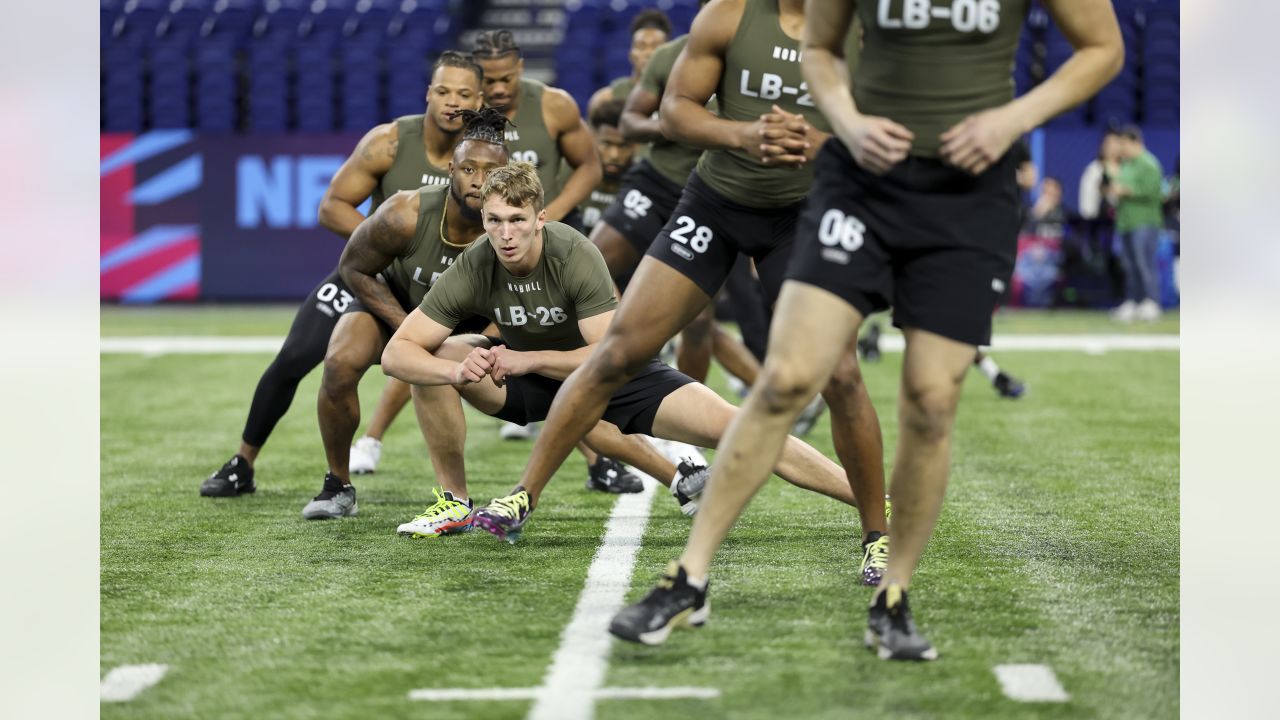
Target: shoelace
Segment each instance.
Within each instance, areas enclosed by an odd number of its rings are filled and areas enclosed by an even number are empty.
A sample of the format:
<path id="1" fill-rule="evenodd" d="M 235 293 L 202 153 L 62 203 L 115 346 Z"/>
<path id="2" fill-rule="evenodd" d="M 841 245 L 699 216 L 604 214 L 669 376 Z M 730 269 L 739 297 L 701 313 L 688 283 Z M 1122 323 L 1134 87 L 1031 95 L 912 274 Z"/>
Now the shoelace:
<path id="1" fill-rule="evenodd" d="M 457 505 L 463 505 L 459 501 L 447 499 L 439 490 L 433 488 L 433 493 L 438 501 L 416 516 L 414 520 L 424 519 L 436 515 L 443 514 Z"/>
<path id="2" fill-rule="evenodd" d="M 522 505 L 527 507 L 527 501 L 521 502 L 519 494 L 507 497 L 495 498 L 490 505 L 490 510 L 496 512 L 509 519 L 515 520 L 519 518 Z"/>
<path id="3" fill-rule="evenodd" d="M 865 555 L 867 559 L 866 564 L 877 569 L 887 569 L 887 565 L 889 549 L 889 536 L 884 535 L 866 546 Z"/>

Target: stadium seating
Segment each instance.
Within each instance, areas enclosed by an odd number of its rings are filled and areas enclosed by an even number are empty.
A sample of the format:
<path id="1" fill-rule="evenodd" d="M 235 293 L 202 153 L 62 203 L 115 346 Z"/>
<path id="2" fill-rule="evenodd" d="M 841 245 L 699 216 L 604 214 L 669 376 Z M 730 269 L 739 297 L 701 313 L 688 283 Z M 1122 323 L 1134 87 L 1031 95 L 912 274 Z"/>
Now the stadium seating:
<path id="1" fill-rule="evenodd" d="M 482 0 L 100 0 L 101 126 L 105 131 L 138 132 L 152 128 L 193 127 L 212 132 L 358 131 L 400 115 L 420 112 L 430 62 L 444 49 L 458 46 L 462 5 Z M 1176 0 L 1114 0 L 1127 48 L 1124 71 L 1091 102 L 1054 120 L 1055 125 L 1086 126 L 1118 121 L 1177 125 L 1179 108 L 1179 10 Z M 630 21 L 645 8 L 660 8 L 673 20 L 673 36 L 687 32 L 698 7 L 698 0 L 567 0 L 558 17 L 564 41 L 554 48 L 555 83 L 570 93 L 584 110 L 590 94 L 613 79 L 629 73 Z M 1069 58 L 1073 50 L 1038 3 L 1033 6 L 1015 56 L 1014 82 L 1017 93 L 1028 92 Z"/>

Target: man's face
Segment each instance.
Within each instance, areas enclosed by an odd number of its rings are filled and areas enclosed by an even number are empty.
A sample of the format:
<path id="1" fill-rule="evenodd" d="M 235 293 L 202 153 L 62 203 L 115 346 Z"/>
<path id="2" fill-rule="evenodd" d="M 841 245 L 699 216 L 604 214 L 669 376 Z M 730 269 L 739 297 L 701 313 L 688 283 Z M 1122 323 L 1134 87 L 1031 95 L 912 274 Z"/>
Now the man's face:
<path id="1" fill-rule="evenodd" d="M 631 46 L 628 57 L 631 64 L 636 74 L 642 73 L 653 52 L 661 45 L 667 41 L 667 34 L 657 28 L 643 28 L 633 33 Z"/>
<path id="2" fill-rule="evenodd" d="M 1119 144 L 1121 157 L 1125 160 L 1131 160 L 1139 156 L 1143 148 L 1142 140 L 1126 137 L 1121 139 Z"/>
<path id="3" fill-rule="evenodd" d="M 1101 149 L 1101 155 L 1104 160 L 1111 161 L 1120 159 L 1120 148 L 1122 141 L 1119 135 L 1109 134 L 1104 136 Z"/>
<path id="4" fill-rule="evenodd" d="M 1051 204 L 1056 205 L 1061 202 L 1062 192 L 1062 188 L 1059 182 L 1053 178 L 1047 178 L 1042 182 L 1041 193 L 1041 197 Z"/>
<path id="5" fill-rule="evenodd" d="M 604 176 L 606 180 L 615 180 L 622 175 L 631 164 L 635 149 L 635 145 L 624 140 L 620 131 L 616 126 L 599 125 L 594 128 L 595 142 L 602 161 Z"/>
<path id="6" fill-rule="evenodd" d="M 492 194 L 483 202 L 483 224 L 491 244 L 504 266 L 524 268 L 536 244 L 540 243 L 541 231 L 545 223 L 545 209 L 535 212 L 532 206 L 520 207 L 509 205 L 500 195 Z"/>
<path id="7" fill-rule="evenodd" d="M 503 146 L 476 140 L 468 140 L 461 143 L 455 148 L 454 157 L 450 164 L 450 192 L 465 214 L 473 221 L 481 219 L 482 201 L 480 190 L 490 170 L 508 164 L 508 153 Z"/>
<path id="8" fill-rule="evenodd" d="M 518 96 L 519 81 L 523 71 L 523 61 L 517 54 L 513 53 L 494 58 L 481 58 L 477 60 L 483 70 L 483 91 L 485 101 L 490 105 L 496 107 L 510 106 Z"/>
<path id="9" fill-rule="evenodd" d="M 479 110 L 482 105 L 482 97 L 475 73 L 467 69 L 441 65 L 435 72 L 427 92 L 427 112 L 432 121 L 437 127 L 446 132 L 459 132 L 464 124 L 460 117 L 451 117 L 462 109 Z"/>

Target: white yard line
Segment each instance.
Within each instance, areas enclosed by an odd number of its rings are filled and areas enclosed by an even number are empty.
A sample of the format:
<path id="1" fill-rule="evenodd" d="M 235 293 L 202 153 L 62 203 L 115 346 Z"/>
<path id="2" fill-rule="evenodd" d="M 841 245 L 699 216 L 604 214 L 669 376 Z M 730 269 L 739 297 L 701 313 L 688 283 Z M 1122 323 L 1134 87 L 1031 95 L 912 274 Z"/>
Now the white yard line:
<path id="1" fill-rule="evenodd" d="M 167 672 L 168 666 L 161 664 L 148 664 L 144 665 L 125 665 L 112 669 L 100 683 L 100 702 L 128 702 L 148 688 L 159 682 Z"/>
<path id="2" fill-rule="evenodd" d="M 622 608 L 626 593 L 630 589 L 632 572 L 648 521 L 657 482 L 645 476 L 645 489 L 641 493 L 624 495 L 616 502 L 608 520 L 603 540 L 588 571 L 587 578 L 571 619 L 561 636 L 561 643 L 545 676 L 537 698 L 528 716 L 529 720 L 588 720 L 594 716 L 595 692 L 603 685 L 612 638 L 607 629 L 614 614 Z"/>
<path id="3" fill-rule="evenodd" d="M 137 354 L 147 356 L 171 354 L 267 354 L 278 352 L 283 342 L 283 337 L 259 336 L 240 337 L 230 336 L 153 336 L 135 337 L 111 336 L 100 339 L 100 354 Z M 1055 335 L 1000 335 L 993 338 L 992 350 L 996 352 L 1040 351 L 1061 351 L 1082 352 L 1093 355 L 1114 351 L 1179 351 L 1181 336 L 1164 334 L 1159 335 L 1087 334 Z M 901 352 L 905 343 L 901 335 L 888 335 L 881 338 L 881 350 L 885 352 Z"/>
<path id="4" fill-rule="evenodd" d="M 1001 685 L 1003 693 L 1009 698 L 1022 702 L 1065 702 L 1069 700 L 1068 695 L 1049 666 L 1040 664 L 1009 664 L 994 666 L 994 672 Z"/>

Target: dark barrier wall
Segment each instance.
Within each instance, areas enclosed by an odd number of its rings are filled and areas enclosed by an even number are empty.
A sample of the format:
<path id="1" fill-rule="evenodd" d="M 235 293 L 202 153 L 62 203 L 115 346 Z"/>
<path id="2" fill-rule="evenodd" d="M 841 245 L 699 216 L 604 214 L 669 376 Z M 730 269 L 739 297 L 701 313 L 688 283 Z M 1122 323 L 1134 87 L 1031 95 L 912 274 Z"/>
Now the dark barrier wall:
<path id="1" fill-rule="evenodd" d="M 290 300 L 302 298 L 336 265 L 343 241 L 317 224 L 317 209 L 329 180 L 359 139 L 359 135 L 199 136 L 186 129 L 133 135 L 101 135 L 101 298 L 141 304 L 169 300 Z M 1062 179 L 1068 207 L 1074 207 L 1080 173 L 1095 154 L 1100 134 L 1094 130 L 1049 128 L 1031 137 L 1032 153 L 1043 172 Z M 1147 131 L 1148 144 L 1170 174 L 1179 151 L 1177 130 Z"/>

